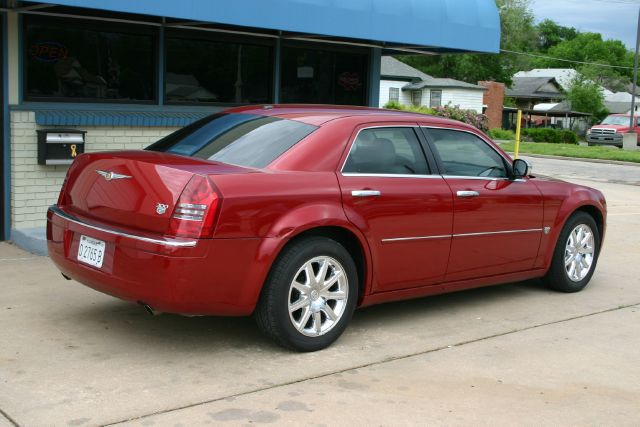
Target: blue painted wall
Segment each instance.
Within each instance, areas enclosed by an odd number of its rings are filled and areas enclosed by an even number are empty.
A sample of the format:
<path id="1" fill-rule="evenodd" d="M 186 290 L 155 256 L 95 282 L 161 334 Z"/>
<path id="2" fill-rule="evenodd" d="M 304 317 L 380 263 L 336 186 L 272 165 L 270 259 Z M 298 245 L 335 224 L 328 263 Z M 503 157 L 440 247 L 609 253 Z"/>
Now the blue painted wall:
<path id="1" fill-rule="evenodd" d="M 77 0 L 54 0 L 47 3 L 158 16 L 301 33 L 334 36 L 408 45 L 431 46 L 439 48 L 498 53 L 500 40 L 500 24 L 498 12 L 494 0 L 232 0 Z"/>

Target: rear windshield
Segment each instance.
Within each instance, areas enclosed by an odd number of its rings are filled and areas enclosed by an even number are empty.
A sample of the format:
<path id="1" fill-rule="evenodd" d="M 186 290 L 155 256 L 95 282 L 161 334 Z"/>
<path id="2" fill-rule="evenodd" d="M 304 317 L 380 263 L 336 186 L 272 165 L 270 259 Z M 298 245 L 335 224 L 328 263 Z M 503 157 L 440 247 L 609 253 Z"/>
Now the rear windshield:
<path id="1" fill-rule="evenodd" d="M 318 127 L 299 122 L 273 117 L 245 114 L 216 114 L 200 120 L 169 135 L 146 148 L 145 150 L 171 153 L 248 167 L 262 168 L 268 165 L 301 140 L 314 131 Z"/>

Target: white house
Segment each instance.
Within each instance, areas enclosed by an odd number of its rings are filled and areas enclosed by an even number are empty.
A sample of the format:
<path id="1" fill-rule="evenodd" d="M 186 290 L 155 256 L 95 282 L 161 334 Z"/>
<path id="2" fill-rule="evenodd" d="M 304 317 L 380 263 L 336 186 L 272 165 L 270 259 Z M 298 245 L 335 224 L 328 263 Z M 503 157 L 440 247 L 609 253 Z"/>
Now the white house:
<path id="1" fill-rule="evenodd" d="M 390 101 L 396 101 L 403 105 L 411 105 L 433 107 L 446 106 L 444 105 L 458 106 L 463 109 L 475 110 L 478 114 L 483 112 L 483 96 L 485 87 L 448 78 L 435 78 L 420 71 L 390 56 L 383 56 L 381 66 L 380 95 L 379 99 L 381 108 Z"/>

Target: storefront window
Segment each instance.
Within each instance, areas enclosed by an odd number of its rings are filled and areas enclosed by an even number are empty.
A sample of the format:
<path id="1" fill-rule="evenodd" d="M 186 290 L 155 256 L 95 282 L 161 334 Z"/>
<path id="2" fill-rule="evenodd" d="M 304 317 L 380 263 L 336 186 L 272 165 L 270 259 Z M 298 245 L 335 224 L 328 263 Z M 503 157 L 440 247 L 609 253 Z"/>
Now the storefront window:
<path id="1" fill-rule="evenodd" d="M 153 34 L 137 30 L 115 29 L 111 26 L 103 31 L 97 23 L 83 23 L 76 21 L 58 21 L 29 19 L 26 24 L 25 63 L 26 67 L 25 96 L 27 100 L 90 101 L 134 102 L 139 101 L 153 101 L 155 97 L 155 42 Z"/>
<path id="2" fill-rule="evenodd" d="M 265 45 L 257 45 L 178 37 L 167 37 L 166 44 L 165 96 L 168 103 L 221 103 L 242 104 L 271 102 L 272 86 L 272 47 Z"/>
<path id="3" fill-rule="evenodd" d="M 349 105 L 366 105 L 367 77 L 367 65 L 368 55 L 356 52 L 346 52 L 294 47 L 283 47 L 282 58 L 281 102 L 315 103 Z"/>

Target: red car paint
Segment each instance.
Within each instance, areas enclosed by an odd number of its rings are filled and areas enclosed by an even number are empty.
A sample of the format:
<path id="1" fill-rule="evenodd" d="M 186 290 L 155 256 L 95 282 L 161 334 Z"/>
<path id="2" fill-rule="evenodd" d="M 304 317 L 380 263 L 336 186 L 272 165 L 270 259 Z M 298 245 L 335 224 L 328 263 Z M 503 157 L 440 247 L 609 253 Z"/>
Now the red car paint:
<path id="1" fill-rule="evenodd" d="M 253 312 L 269 269 L 284 246 L 302 233 L 335 231 L 355 242 L 355 256 L 361 258 L 359 306 L 540 277 L 548 270 L 555 244 L 566 218 L 580 208 L 595 215 L 603 236 L 607 213 L 604 197 L 598 190 L 544 178 L 505 180 L 444 178 L 436 173 L 431 179 L 350 176 L 340 172 L 359 129 L 378 126 L 433 127 L 455 129 L 475 134 L 486 141 L 510 163 L 508 155 L 475 128 L 451 120 L 415 114 L 365 108 L 286 105 L 242 107 L 227 112 L 284 118 L 320 127 L 265 167 L 254 169 L 171 154 L 143 151 L 104 152 L 80 155 L 70 169 L 58 203 L 48 211 L 48 254 L 63 274 L 97 290 L 122 299 L 147 304 L 155 310 L 193 315 L 248 315 Z M 192 176 L 208 177 L 218 205 L 212 234 L 198 238 L 180 237 L 170 233 L 171 214 Z M 80 234 L 107 242 L 103 264 L 98 268 L 76 261 Z M 371 199 L 355 199 L 351 190 L 381 189 L 383 197 Z M 108 181 L 95 173 L 99 169 L 133 177 Z M 463 200 L 453 196 L 459 190 L 481 192 L 481 197 Z M 402 236 L 441 236 L 445 238 L 403 241 Z M 490 234 L 506 230 L 533 230 L 537 232 Z M 157 203 L 167 204 L 166 213 L 159 214 Z"/>

